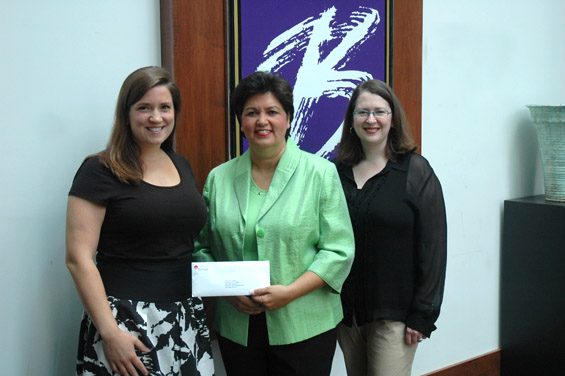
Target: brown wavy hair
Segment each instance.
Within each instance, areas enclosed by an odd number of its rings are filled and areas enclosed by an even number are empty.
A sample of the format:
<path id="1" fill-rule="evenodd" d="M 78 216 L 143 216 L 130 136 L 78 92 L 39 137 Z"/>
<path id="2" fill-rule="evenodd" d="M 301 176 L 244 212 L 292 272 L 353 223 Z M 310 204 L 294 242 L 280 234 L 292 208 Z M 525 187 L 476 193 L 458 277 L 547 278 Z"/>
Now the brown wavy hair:
<path id="1" fill-rule="evenodd" d="M 174 109 L 174 127 L 170 136 L 162 144 L 160 148 L 167 152 L 172 152 L 174 148 L 174 137 L 181 106 L 181 98 L 179 89 L 174 83 L 170 74 L 167 70 L 161 67 L 150 66 L 141 68 L 131 73 L 125 80 L 120 90 L 116 106 L 114 124 L 106 149 L 98 153 L 101 163 L 111 170 L 114 175 L 122 182 L 128 184 L 139 184 L 143 177 L 140 159 L 140 150 L 134 139 L 129 122 L 129 115 L 131 107 L 137 102 L 152 88 L 158 86 L 163 86 L 170 90 Z"/>
<path id="2" fill-rule="evenodd" d="M 345 114 L 340 144 L 337 149 L 337 159 L 343 163 L 352 166 L 356 165 L 364 159 L 365 155 L 359 138 L 356 133 L 351 131 L 353 124 L 353 111 L 355 110 L 357 99 L 361 93 L 366 92 L 378 95 L 387 101 L 392 111 L 392 124 L 387 138 L 386 151 L 387 158 L 395 160 L 397 156 L 406 154 L 415 150 L 417 147 L 412 136 L 411 130 L 404 111 L 397 97 L 389 85 L 377 79 L 373 79 L 360 83 L 353 92 L 347 107 Z"/>

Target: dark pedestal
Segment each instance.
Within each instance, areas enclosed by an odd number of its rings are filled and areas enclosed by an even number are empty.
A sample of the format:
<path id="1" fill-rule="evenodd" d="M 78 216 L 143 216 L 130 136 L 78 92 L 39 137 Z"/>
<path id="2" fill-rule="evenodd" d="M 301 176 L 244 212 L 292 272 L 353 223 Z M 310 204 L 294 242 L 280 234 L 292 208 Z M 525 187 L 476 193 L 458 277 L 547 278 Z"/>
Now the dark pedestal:
<path id="1" fill-rule="evenodd" d="M 501 349 L 501 376 L 528 375 L 565 375 L 565 203 L 548 202 L 542 195 L 505 201 L 501 263 L 500 339 Z"/>

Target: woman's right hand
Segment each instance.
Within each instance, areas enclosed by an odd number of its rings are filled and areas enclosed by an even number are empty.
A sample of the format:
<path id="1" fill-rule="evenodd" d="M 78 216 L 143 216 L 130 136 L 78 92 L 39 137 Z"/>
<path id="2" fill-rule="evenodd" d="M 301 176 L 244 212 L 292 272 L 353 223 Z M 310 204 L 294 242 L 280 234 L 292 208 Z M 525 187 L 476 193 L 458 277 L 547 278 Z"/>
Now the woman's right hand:
<path id="1" fill-rule="evenodd" d="M 103 346 L 106 357 L 113 371 L 123 376 L 139 376 L 138 371 L 147 376 L 148 372 L 135 351 L 136 348 L 144 352 L 151 351 L 138 338 L 118 328 L 110 334 L 103 337 Z"/>
<path id="2" fill-rule="evenodd" d="M 239 311 L 246 314 L 253 315 L 261 313 L 265 311 L 265 307 L 246 296 L 227 296 L 223 298 L 231 304 Z"/>
<path id="3" fill-rule="evenodd" d="M 119 329 L 114 316 L 111 310 L 100 274 L 94 262 L 102 225 L 106 211 L 105 207 L 75 196 L 69 196 L 67 210 L 66 245 L 66 262 L 86 310 L 102 337 L 105 355 L 113 371 L 124 376 L 139 376 L 139 372 L 144 375 L 149 374 L 134 350 L 137 348 L 142 351 L 150 351 L 138 339 L 130 334 Z"/>

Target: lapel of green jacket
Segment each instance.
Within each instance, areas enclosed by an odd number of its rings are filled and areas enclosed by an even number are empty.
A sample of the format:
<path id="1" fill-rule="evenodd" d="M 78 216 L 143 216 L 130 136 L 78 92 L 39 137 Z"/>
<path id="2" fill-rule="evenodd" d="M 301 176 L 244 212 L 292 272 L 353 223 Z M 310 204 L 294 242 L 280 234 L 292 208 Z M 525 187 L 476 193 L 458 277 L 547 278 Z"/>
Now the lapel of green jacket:
<path id="1" fill-rule="evenodd" d="M 300 159 L 300 150 L 291 138 L 287 140 L 286 148 L 278 164 L 263 204 L 259 213 L 258 220 L 262 218 L 275 203 L 285 189 L 296 170 Z"/>
<path id="2" fill-rule="evenodd" d="M 234 188 L 239 207 L 241 216 L 244 220 L 244 224 L 246 222 L 247 206 L 249 191 L 250 182 L 251 176 L 251 162 L 249 150 L 248 149 L 245 153 L 238 158 L 235 168 Z"/>

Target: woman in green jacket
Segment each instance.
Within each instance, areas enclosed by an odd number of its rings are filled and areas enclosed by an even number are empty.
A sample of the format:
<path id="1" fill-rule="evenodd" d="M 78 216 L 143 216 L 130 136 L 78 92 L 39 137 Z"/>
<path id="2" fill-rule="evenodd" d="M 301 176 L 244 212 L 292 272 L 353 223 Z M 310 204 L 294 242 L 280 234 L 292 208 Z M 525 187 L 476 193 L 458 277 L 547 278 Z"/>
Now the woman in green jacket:
<path id="1" fill-rule="evenodd" d="M 232 96 L 231 105 L 241 125 L 241 129 L 249 143 L 249 148 L 244 154 L 217 167 L 209 173 L 203 192 L 208 211 L 208 220 L 195 245 L 195 261 L 243 261 L 270 260 L 271 286 L 254 290 L 250 296 L 224 297 L 216 300 L 214 324 L 228 375 L 329 375 L 336 344 L 336 327 L 343 317 L 339 293 L 353 261 L 354 239 L 346 202 L 334 164 L 320 157 L 301 151 L 288 136 L 294 111 L 291 85 L 283 78 L 267 72 L 256 72 L 241 81 Z"/>

